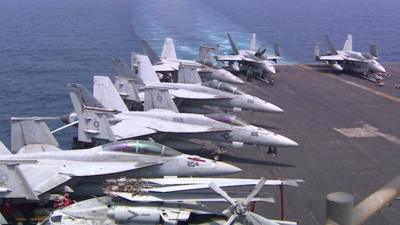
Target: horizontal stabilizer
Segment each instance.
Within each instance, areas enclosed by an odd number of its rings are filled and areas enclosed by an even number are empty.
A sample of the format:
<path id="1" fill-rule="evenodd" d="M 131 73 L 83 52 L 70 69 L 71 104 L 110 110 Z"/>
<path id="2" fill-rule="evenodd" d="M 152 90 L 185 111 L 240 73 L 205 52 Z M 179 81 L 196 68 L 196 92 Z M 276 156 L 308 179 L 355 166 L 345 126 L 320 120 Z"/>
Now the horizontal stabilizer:
<path id="1" fill-rule="evenodd" d="M 32 200 L 38 200 L 38 196 L 34 193 L 31 187 L 27 181 L 25 177 L 18 166 L 0 165 L 0 170 L 2 175 L 0 177 L 0 198 L 18 198 Z"/>
<path id="2" fill-rule="evenodd" d="M 60 145 L 52 134 L 49 128 L 43 118 L 36 117 L 28 118 L 22 118 L 12 117 L 11 120 L 11 131 L 12 147 L 11 149 L 13 153 L 31 152 L 27 150 L 34 151 L 38 149 L 41 151 L 46 151 L 47 148 L 24 148 L 24 151 L 20 151 L 25 146 L 37 144 L 55 146 L 52 148 L 48 148 L 53 150 L 58 148 L 55 147 Z"/>

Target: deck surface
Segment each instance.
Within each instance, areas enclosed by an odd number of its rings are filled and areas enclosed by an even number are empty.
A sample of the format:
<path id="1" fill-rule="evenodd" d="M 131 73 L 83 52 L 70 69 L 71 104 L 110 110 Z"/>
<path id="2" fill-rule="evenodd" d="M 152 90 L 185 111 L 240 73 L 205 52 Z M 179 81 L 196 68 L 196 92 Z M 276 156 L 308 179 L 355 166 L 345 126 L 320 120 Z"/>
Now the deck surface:
<path id="1" fill-rule="evenodd" d="M 342 191 L 354 194 L 356 203 L 400 173 L 400 90 L 393 87 L 400 82 L 400 64 L 385 64 L 391 76 L 382 87 L 353 75 L 337 75 L 320 65 L 283 65 L 278 67 L 275 85 L 269 86 L 257 81 L 245 84 L 240 88 L 249 93 L 265 99 L 283 108 L 286 112 L 279 115 L 243 112 L 239 115 L 249 122 L 270 127 L 276 132 L 291 138 L 301 145 L 297 148 L 279 149 L 278 156 L 274 158 L 267 154 L 266 150 L 249 147 L 242 149 L 235 149 L 225 155 L 223 160 L 241 167 L 244 171 L 234 176 L 257 178 L 263 176 L 271 179 L 280 178 L 300 178 L 306 181 L 298 188 L 285 188 L 285 197 L 286 219 L 299 221 L 305 225 L 324 225 L 325 209 L 325 197 L 329 192 Z M 400 219 L 400 201 L 394 201 L 392 205 L 382 210 L 368 221 L 366 225 L 396 225 Z M 258 203 L 256 211 L 266 217 L 279 218 L 279 205 L 270 205 Z M 270 188 L 276 199 L 278 191 Z"/>

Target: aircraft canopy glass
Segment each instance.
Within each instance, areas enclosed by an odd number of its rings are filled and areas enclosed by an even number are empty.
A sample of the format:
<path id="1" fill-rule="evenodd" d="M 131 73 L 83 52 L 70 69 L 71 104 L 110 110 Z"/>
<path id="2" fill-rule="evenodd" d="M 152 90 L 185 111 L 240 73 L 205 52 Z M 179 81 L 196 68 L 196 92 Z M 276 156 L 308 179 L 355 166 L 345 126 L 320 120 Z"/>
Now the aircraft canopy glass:
<path id="1" fill-rule="evenodd" d="M 161 156 L 176 156 L 181 154 L 181 153 L 173 149 L 168 147 L 151 141 L 135 140 L 130 140 L 126 141 L 122 141 L 106 144 L 101 147 L 105 151 L 110 151 L 130 153 L 141 154 Z"/>

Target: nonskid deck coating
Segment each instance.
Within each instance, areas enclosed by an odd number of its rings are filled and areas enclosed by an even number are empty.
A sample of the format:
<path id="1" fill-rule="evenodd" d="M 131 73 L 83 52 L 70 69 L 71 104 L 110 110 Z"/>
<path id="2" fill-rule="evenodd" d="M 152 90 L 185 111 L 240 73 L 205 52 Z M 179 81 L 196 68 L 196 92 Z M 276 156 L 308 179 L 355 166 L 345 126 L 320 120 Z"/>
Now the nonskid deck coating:
<path id="1" fill-rule="evenodd" d="M 303 224 L 324 224 L 325 212 L 325 196 L 329 193 L 341 190 L 355 195 L 355 204 L 400 173 L 400 144 L 395 141 L 400 139 L 400 90 L 394 88 L 394 84 L 400 83 L 400 64 L 385 64 L 391 76 L 382 87 L 353 75 L 337 75 L 320 65 L 279 65 L 275 85 L 269 86 L 257 81 L 245 84 L 240 88 L 249 93 L 268 100 L 285 110 L 284 114 L 241 113 L 241 117 L 254 124 L 263 125 L 300 143 L 300 148 L 279 149 L 278 156 L 274 158 L 267 154 L 266 150 L 249 147 L 233 150 L 224 156 L 224 161 L 235 164 L 244 170 L 234 177 L 245 177 L 258 178 L 262 176 L 272 179 L 279 178 L 300 178 L 306 181 L 298 188 L 285 188 L 285 197 L 286 219 L 299 221 Z M 382 210 L 368 221 L 366 225 L 395 225 L 400 219 L 400 202 L 394 201 L 392 205 Z M 274 205 L 258 203 L 256 211 L 266 217 L 279 218 L 280 213 L 279 204 Z M 279 200 L 277 187 L 267 189 Z M 353 136 L 339 131 L 353 132 Z"/>

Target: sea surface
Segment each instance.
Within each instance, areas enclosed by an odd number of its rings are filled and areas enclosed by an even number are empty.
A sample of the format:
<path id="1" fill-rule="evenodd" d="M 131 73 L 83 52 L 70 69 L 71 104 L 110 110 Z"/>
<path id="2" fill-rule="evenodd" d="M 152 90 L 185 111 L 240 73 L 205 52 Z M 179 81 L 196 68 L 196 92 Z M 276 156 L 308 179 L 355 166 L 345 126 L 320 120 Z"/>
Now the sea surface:
<path id="1" fill-rule="evenodd" d="M 146 38 L 159 53 L 165 36 L 174 38 L 179 57 L 191 59 L 196 58 L 199 45 L 219 46 L 222 52 L 230 52 L 226 33 L 231 33 L 238 45 L 243 48 L 248 46 L 251 33 L 257 33 L 258 45 L 267 47 L 270 53 L 272 44 L 277 43 L 281 45 L 283 58 L 282 63 L 300 63 L 313 61 L 313 48 L 316 43 L 323 43 L 323 34 L 329 34 L 337 47 L 341 48 L 346 35 L 352 32 L 354 49 L 368 51 L 368 44 L 375 43 L 379 45 L 380 60 L 386 62 L 400 61 L 400 0 L 338 0 L 334 1 L 322 0 L 210 0 L 94 0 L 0 0 L 0 138 L 8 147 L 10 143 L 10 116 L 58 116 L 72 111 L 66 83 L 75 82 L 85 84 L 90 90 L 93 75 L 114 75 L 114 70 L 110 62 L 113 57 L 119 57 L 128 61 L 132 50 L 141 52 L 139 41 Z M 68 148 L 72 136 L 76 134 L 76 129 L 70 128 L 56 135 L 63 147 Z M 50 121 L 51 129 L 62 125 L 59 121 Z"/>

